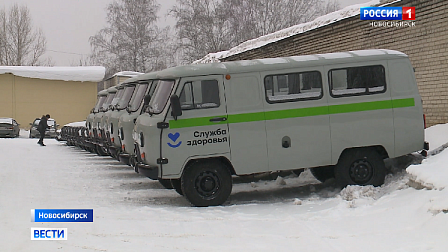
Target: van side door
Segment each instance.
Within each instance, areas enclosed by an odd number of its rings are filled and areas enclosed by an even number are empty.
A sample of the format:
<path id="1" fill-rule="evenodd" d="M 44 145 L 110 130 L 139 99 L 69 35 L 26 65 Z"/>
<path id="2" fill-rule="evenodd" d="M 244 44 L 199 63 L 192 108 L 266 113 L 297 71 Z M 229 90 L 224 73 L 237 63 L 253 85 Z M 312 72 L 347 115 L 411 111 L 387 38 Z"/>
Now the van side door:
<path id="1" fill-rule="evenodd" d="M 325 81 L 322 67 L 312 67 L 314 68 L 293 69 L 277 71 L 272 71 L 269 73 L 264 73 L 263 79 L 265 91 L 265 102 L 264 100 L 266 124 L 267 144 L 270 171 L 288 170 L 311 167 L 321 166 L 330 164 L 331 158 L 331 142 L 327 98 L 324 94 L 324 85 Z"/>
<path id="2" fill-rule="evenodd" d="M 230 79 L 225 82 L 226 95 L 229 118 L 230 143 L 231 153 L 231 161 L 237 175 L 241 175 L 264 172 L 268 172 L 268 158 L 266 144 L 266 132 L 263 105 L 263 91 L 259 72 L 232 74 Z"/>
<path id="3" fill-rule="evenodd" d="M 183 168 L 189 160 L 196 159 L 220 156 L 230 159 L 229 141 L 226 102 L 224 93 L 223 78 L 221 75 L 210 75 L 206 76 L 189 77 L 181 79 L 174 94 L 177 94 L 180 100 L 182 111 L 182 115 L 174 119 L 169 108 L 165 121 L 169 123 L 169 128 L 163 129 L 161 139 L 161 147 L 162 157 L 169 157 L 166 164 L 163 164 L 163 168 L 161 174 L 162 178 L 179 178 Z"/>

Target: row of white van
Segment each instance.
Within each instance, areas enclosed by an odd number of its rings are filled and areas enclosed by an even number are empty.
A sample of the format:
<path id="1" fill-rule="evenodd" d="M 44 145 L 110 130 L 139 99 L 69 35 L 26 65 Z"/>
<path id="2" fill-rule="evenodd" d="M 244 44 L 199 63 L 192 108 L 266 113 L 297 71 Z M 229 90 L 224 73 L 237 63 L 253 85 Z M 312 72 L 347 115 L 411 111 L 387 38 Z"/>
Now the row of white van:
<path id="1" fill-rule="evenodd" d="M 383 184 L 386 173 L 384 159 L 393 158 L 429 148 L 424 141 L 424 117 L 413 69 L 407 56 L 400 52 L 389 50 L 366 50 L 336 53 L 193 65 L 175 67 L 132 78 L 119 85 L 99 93 L 97 105 L 87 119 L 84 136 L 86 148 L 104 155 L 109 154 L 134 167 L 136 171 L 152 179 L 158 180 L 167 187 L 171 186 L 196 206 L 221 205 L 228 199 L 232 189 L 232 176 L 243 176 L 276 171 L 299 171 L 308 167 L 320 182 L 334 177 L 340 186 L 352 184 L 378 186 Z"/>

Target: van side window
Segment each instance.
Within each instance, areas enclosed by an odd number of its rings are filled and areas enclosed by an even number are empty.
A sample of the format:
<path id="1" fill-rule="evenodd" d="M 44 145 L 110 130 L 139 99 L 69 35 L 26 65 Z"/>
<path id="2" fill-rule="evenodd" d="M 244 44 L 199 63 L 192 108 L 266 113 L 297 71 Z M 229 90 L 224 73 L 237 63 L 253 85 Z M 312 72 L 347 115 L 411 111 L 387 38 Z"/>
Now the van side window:
<path id="1" fill-rule="evenodd" d="M 357 95 L 365 95 L 378 93 L 382 93 L 386 91 L 385 68 L 380 65 L 371 66 L 353 67 L 339 69 L 333 69 L 329 71 L 329 77 L 331 96 L 336 97 L 341 97 Z"/>
<path id="2" fill-rule="evenodd" d="M 266 76 L 264 80 L 266 94 L 266 98 L 269 103 L 285 102 L 292 101 L 315 99 L 319 99 L 323 96 L 322 89 L 322 79 L 320 71 L 311 71 L 309 72 L 294 73 Z"/>
<path id="3" fill-rule="evenodd" d="M 182 110 L 198 109 L 213 108 L 220 106 L 219 92 L 218 80 L 203 80 L 201 81 L 197 81 L 189 82 L 185 83 L 182 91 L 180 97 L 181 106 Z"/>

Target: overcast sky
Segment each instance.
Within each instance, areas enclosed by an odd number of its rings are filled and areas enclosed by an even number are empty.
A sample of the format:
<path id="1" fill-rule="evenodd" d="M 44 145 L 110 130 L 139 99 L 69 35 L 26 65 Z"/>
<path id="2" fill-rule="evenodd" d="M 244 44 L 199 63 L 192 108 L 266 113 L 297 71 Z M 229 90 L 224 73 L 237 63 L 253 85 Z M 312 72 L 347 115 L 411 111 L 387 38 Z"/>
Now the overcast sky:
<path id="1" fill-rule="evenodd" d="M 88 41 L 89 37 L 95 35 L 98 31 L 106 26 L 106 7 L 114 0 L 1 0 L 0 7 L 8 9 L 15 3 L 27 6 L 30 12 L 34 27 L 40 27 L 43 31 L 47 40 L 47 52 L 43 57 L 51 57 L 56 66 L 64 66 L 77 65 L 81 57 L 87 57 L 90 53 L 90 45 Z M 167 10 L 175 4 L 176 0 L 158 0 L 161 7 L 159 14 L 160 19 L 159 22 L 160 26 L 168 25 L 173 26 L 174 20 L 166 17 Z M 342 7 L 355 4 L 368 2 L 370 0 L 340 0 Z"/>

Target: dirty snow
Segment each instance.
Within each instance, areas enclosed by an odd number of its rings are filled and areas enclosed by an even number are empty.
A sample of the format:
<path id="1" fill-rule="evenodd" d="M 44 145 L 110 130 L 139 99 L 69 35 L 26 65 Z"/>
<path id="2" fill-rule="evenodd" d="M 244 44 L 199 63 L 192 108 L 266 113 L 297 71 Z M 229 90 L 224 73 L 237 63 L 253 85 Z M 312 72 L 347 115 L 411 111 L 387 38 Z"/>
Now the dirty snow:
<path id="1" fill-rule="evenodd" d="M 210 53 L 202 58 L 193 62 L 193 64 L 219 62 L 221 59 L 247 51 L 258 48 L 271 43 L 302 33 L 327 25 L 334 23 L 341 20 L 355 16 L 360 14 L 360 7 L 379 6 L 385 6 L 402 0 L 399 0 L 380 5 L 380 0 L 373 0 L 365 3 L 348 6 L 342 9 L 317 18 L 315 20 L 289 27 L 261 37 L 246 41 L 234 47 L 227 51 L 223 51 L 214 53 Z"/>
<path id="2" fill-rule="evenodd" d="M 406 170 L 387 175 L 385 184 L 380 187 L 362 186 L 350 186 L 342 190 L 337 188 L 331 180 L 320 184 L 307 170 L 298 176 L 290 175 L 268 181 L 245 182 L 235 179 L 232 193 L 229 200 L 221 207 L 195 208 L 173 190 L 164 189 L 157 181 L 150 180 L 136 173 L 130 168 L 109 157 L 101 157 L 50 139 L 45 139 L 46 148 L 36 144 L 37 140 L 25 138 L 29 132 L 23 131 L 18 139 L 0 139 L 0 251 L 265 251 L 394 251 L 398 252 L 445 251 L 448 246 L 448 170 L 445 165 L 448 161 L 448 150 L 444 151 L 423 161 L 423 164 L 411 166 Z M 30 223 L 30 209 L 49 209 L 53 208 L 70 209 L 94 209 L 94 223 Z M 30 241 L 31 227 L 55 227 L 68 229 L 68 241 Z M 427 139 L 446 138 L 448 134 L 448 124 L 437 126 L 439 130 L 427 129 Z M 416 181 L 433 186 L 415 187 Z"/>
<path id="3" fill-rule="evenodd" d="M 81 81 L 98 82 L 103 80 L 105 73 L 105 68 L 101 66 L 89 66 L 67 67 L 54 67 L 32 66 L 0 66 L 0 74 L 10 73 L 16 76 L 41 79 L 52 80 L 75 81 Z"/>

